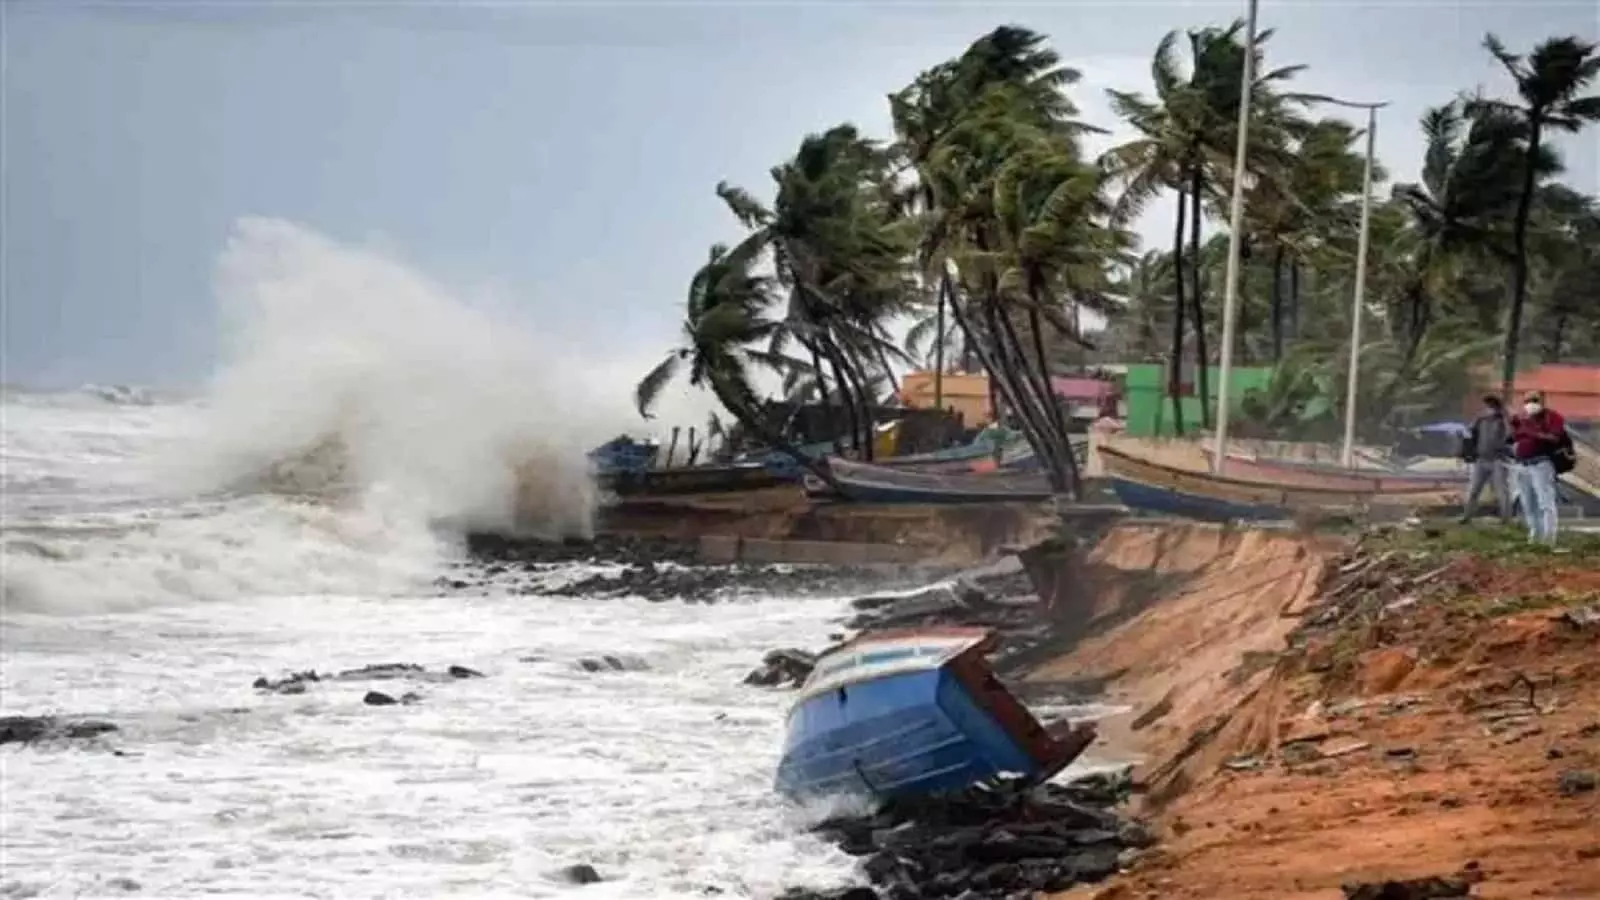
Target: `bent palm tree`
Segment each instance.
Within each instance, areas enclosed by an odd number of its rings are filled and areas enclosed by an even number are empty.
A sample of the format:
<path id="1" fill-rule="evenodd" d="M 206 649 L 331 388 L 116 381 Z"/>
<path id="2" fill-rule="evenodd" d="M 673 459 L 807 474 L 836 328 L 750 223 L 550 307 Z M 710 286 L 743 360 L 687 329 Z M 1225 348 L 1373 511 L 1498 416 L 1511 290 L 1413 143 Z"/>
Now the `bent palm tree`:
<path id="1" fill-rule="evenodd" d="M 1513 227 L 1514 256 L 1510 306 L 1503 346 L 1502 394 L 1509 397 L 1515 378 L 1522 317 L 1527 294 L 1528 276 L 1527 232 L 1536 188 L 1539 156 L 1547 130 L 1575 132 L 1600 120 L 1600 95 L 1580 96 L 1600 75 L 1600 55 L 1595 44 L 1572 37 L 1553 38 L 1540 44 L 1526 57 L 1510 53 L 1496 36 L 1489 33 L 1484 40 L 1485 49 L 1503 65 L 1516 84 L 1521 105 L 1481 99 L 1474 101 L 1475 107 L 1514 111 L 1526 126 L 1526 144 L 1521 187 Z"/>
<path id="2" fill-rule="evenodd" d="M 712 246 L 707 263 L 696 272 L 690 283 L 683 326 L 683 345 L 674 349 L 636 385 L 636 407 L 646 419 L 665 386 L 687 368 L 688 384 L 709 390 L 741 426 L 775 448 L 789 454 L 831 485 L 834 478 L 825 466 L 805 455 L 770 425 L 751 381 L 751 369 L 761 358 L 751 345 L 770 338 L 781 326 L 764 315 L 771 301 L 772 280 L 751 271 L 761 255 L 761 244 L 748 240 L 732 250 L 721 244 Z"/>

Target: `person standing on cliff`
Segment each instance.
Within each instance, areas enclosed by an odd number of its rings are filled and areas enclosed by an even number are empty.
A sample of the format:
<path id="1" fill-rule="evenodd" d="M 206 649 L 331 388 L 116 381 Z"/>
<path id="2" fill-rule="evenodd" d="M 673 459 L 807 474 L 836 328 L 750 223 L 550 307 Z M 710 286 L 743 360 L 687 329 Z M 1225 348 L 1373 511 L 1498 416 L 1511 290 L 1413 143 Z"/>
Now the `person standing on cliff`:
<path id="1" fill-rule="evenodd" d="M 1492 484 L 1502 523 L 1508 524 L 1512 522 L 1513 502 L 1510 481 L 1510 429 L 1501 399 L 1493 394 L 1483 397 L 1484 408 L 1472 423 L 1463 447 L 1463 457 L 1471 466 L 1471 474 L 1461 522 L 1467 523 L 1477 516 L 1479 499 L 1485 487 Z"/>
<path id="2" fill-rule="evenodd" d="M 1555 454 L 1562 448 L 1566 425 L 1563 417 L 1555 411 L 1545 407 L 1543 393 L 1535 391 L 1526 396 L 1522 413 L 1511 419 L 1511 436 L 1517 491 L 1531 542 L 1555 544 L 1558 524 L 1556 486 Z"/>

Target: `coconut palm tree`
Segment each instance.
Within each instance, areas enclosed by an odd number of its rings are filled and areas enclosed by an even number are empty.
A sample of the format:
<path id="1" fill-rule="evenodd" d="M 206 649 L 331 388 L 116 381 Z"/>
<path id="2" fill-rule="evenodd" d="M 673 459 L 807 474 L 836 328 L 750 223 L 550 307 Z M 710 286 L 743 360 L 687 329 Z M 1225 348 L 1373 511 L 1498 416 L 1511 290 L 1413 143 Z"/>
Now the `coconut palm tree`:
<path id="1" fill-rule="evenodd" d="M 1415 242 L 1412 279 L 1406 289 L 1404 314 L 1395 318 L 1396 334 L 1413 354 L 1437 314 L 1439 302 L 1460 288 L 1462 279 L 1469 271 L 1498 268 L 1514 261 L 1513 239 L 1504 226 L 1519 206 L 1522 171 L 1528 164 L 1526 130 L 1514 114 L 1502 108 L 1452 103 L 1428 110 L 1421 121 L 1427 143 L 1420 183 L 1397 185 L 1393 196 L 1409 211 Z M 1535 177 L 1552 174 L 1560 167 L 1548 147 L 1533 156 Z M 1478 309 L 1476 317 L 1485 327 L 1493 327 L 1501 304 L 1491 294 L 1488 307 Z"/>
<path id="2" fill-rule="evenodd" d="M 1537 185 L 1540 155 L 1548 131 L 1574 133 L 1600 120 L 1600 95 L 1583 95 L 1600 76 L 1600 46 L 1574 37 L 1551 38 L 1538 45 L 1527 57 L 1509 52 L 1499 38 L 1489 33 L 1484 40 L 1484 48 L 1501 63 L 1515 83 L 1520 104 L 1478 98 L 1472 102 L 1475 108 L 1512 112 L 1520 118 L 1526 129 L 1526 144 L 1520 191 L 1513 223 L 1513 270 L 1511 300 L 1503 345 L 1502 394 L 1510 396 L 1515 378 L 1521 325 L 1528 284 L 1528 231 Z"/>
<path id="3" fill-rule="evenodd" d="M 1062 88 L 1078 79 L 1034 31 L 1008 26 L 984 35 L 957 59 L 929 70 L 891 99 L 900 155 L 917 178 L 906 204 L 923 233 L 917 256 L 927 284 L 936 285 L 937 296 L 969 348 L 989 373 L 991 388 L 1014 416 L 1047 469 L 1054 489 L 1075 495 L 1079 488 L 1077 471 L 1041 348 L 1047 325 L 1059 335 L 1072 336 L 1060 289 L 1069 267 L 1080 276 L 1081 262 L 1064 256 L 1046 269 L 1037 265 L 1048 253 L 1025 258 L 1050 229 L 1050 196 L 1058 207 L 1090 212 L 1094 206 L 1081 199 L 1083 182 L 1068 176 L 1070 160 L 1081 158 L 1076 140 L 1087 131 Z M 1025 342 L 1016 315 L 1036 324 Z M 1034 177 L 1030 169 L 1047 164 L 1052 176 Z M 1001 210 L 1011 211 L 1010 229 L 1001 222 Z"/>
<path id="4" fill-rule="evenodd" d="M 682 330 L 683 343 L 673 350 L 636 385 L 635 400 L 640 415 L 649 418 L 651 409 L 668 383 L 686 369 L 689 385 L 710 390 L 727 412 L 748 432 L 770 445 L 793 456 L 832 485 L 833 479 L 825 467 L 803 455 L 778 431 L 770 427 L 752 383 L 753 367 L 769 362 L 765 353 L 754 346 L 768 339 L 783 326 L 765 314 L 772 304 L 773 280 L 754 271 L 762 255 L 761 243 L 748 240 L 731 249 L 721 244 L 711 247 L 708 260 L 691 278 Z"/>
<path id="5" fill-rule="evenodd" d="M 879 146 L 861 136 L 854 126 L 842 125 L 803 140 L 795 158 L 771 170 L 777 193 L 770 210 L 745 190 L 721 184 L 717 191 L 744 225 L 754 230 L 751 238 L 771 252 L 777 281 L 787 298 L 782 328 L 774 332 L 770 353 L 781 354 L 789 340 L 797 343 L 811 356 L 810 370 L 820 395 L 826 404 L 830 392 L 823 375 L 825 364 L 849 426 L 853 444 L 870 457 L 875 381 L 891 377 L 891 358 L 904 359 L 904 354 L 886 335 L 884 320 L 907 309 L 915 290 L 907 265 L 912 249 L 913 229 L 899 218 L 887 188 L 889 157 Z"/>
<path id="6" fill-rule="evenodd" d="M 1174 234 L 1175 278 L 1189 281 L 1176 287 L 1172 342 L 1173 360 L 1182 359 L 1185 316 L 1192 316 L 1203 427 L 1210 427 L 1208 353 L 1204 311 L 1201 235 L 1207 199 L 1221 200 L 1220 189 L 1231 182 L 1244 56 L 1243 20 L 1227 26 L 1167 33 L 1158 45 L 1151 65 L 1156 97 L 1149 101 L 1137 92 L 1108 91 L 1114 111 L 1137 130 L 1141 136 L 1106 153 L 1102 164 L 1124 187 L 1117 209 L 1123 219 L 1138 214 L 1153 196 L 1169 188 L 1179 195 Z M 1304 69 L 1301 65 L 1268 70 L 1258 64 L 1252 88 L 1251 155 L 1247 163 L 1252 176 L 1269 179 L 1291 159 L 1287 144 L 1303 125 L 1290 107 L 1313 100 L 1309 95 L 1277 94 L 1276 87 Z M 1168 373 L 1178 432 L 1183 430 L 1179 402 L 1179 367 L 1175 364 Z M 1186 36 L 1191 54 L 1187 73 L 1178 61 L 1178 42 Z M 1258 33 L 1252 50 L 1260 60 L 1272 30 Z M 1190 244 L 1185 258 L 1184 239 Z"/>

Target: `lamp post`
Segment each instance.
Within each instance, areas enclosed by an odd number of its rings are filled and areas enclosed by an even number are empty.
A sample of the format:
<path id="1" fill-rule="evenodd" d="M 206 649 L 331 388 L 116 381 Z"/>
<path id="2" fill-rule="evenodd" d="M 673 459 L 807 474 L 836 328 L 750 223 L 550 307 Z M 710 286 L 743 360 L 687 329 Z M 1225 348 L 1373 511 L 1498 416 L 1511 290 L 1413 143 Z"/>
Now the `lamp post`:
<path id="1" fill-rule="evenodd" d="M 1371 203 L 1371 186 L 1375 149 L 1376 114 L 1378 109 L 1385 107 L 1388 103 L 1359 103 L 1328 98 L 1327 102 L 1344 107 L 1367 110 L 1366 150 L 1354 289 L 1351 317 L 1351 340 L 1341 464 L 1347 468 L 1354 468 L 1354 439 L 1357 405 L 1359 359 L 1362 337 L 1362 324 L 1368 252 Z"/>
<path id="2" fill-rule="evenodd" d="M 1226 268 L 1220 377 L 1217 398 L 1217 423 L 1212 464 L 1214 473 L 1222 474 L 1226 456 L 1231 368 L 1235 336 L 1240 254 L 1242 238 L 1243 188 L 1247 156 L 1248 132 L 1253 91 L 1258 0 L 1249 0 L 1248 6 L 1237 140 L 1230 210 L 1230 231 L 1229 250 Z M 1200 365 L 1207 365 L 1206 360 L 1199 360 Z"/>

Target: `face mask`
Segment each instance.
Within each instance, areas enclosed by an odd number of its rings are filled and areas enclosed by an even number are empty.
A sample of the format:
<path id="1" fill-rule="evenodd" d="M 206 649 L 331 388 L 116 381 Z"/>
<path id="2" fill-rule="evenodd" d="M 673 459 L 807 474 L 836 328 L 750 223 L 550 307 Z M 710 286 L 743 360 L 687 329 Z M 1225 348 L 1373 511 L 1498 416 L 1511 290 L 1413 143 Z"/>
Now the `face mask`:
<path id="1" fill-rule="evenodd" d="M 1524 405 L 1524 412 L 1530 416 L 1536 415 L 1540 412 L 1542 408 L 1541 404 L 1534 402 L 1529 402 Z"/>

